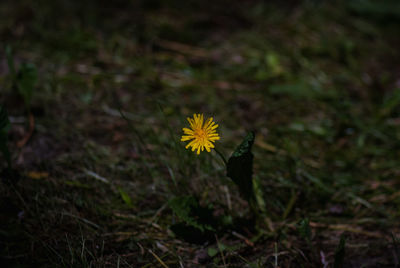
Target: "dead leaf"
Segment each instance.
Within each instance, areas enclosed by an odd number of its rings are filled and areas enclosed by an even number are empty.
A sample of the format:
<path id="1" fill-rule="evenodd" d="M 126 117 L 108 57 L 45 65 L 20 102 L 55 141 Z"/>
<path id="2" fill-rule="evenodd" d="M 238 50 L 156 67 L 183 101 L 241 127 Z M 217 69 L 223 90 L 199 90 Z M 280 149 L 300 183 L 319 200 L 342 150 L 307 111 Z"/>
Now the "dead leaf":
<path id="1" fill-rule="evenodd" d="M 35 171 L 31 171 L 26 174 L 26 175 L 28 178 L 35 179 L 41 179 L 48 178 L 49 174 L 48 172 L 41 172 Z"/>

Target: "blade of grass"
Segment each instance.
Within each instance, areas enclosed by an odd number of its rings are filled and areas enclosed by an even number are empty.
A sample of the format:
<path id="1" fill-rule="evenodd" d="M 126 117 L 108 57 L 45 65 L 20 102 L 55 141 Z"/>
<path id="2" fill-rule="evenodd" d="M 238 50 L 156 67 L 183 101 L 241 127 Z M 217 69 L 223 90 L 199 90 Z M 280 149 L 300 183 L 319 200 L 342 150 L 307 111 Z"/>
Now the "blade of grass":
<path id="1" fill-rule="evenodd" d="M 340 241 L 338 246 L 335 251 L 334 260 L 334 268 L 342 268 L 343 266 L 345 254 L 345 237 L 343 233 L 340 238 Z"/>

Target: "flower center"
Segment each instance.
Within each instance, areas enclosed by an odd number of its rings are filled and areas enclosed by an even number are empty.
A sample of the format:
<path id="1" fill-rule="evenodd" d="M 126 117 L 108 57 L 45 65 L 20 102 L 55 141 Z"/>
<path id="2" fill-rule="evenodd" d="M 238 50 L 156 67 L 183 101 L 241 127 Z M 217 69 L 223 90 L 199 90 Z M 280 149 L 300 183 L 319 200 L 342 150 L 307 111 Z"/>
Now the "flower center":
<path id="1" fill-rule="evenodd" d="M 195 136 L 199 139 L 205 139 L 207 137 L 207 133 L 202 129 L 199 129 L 195 131 Z"/>

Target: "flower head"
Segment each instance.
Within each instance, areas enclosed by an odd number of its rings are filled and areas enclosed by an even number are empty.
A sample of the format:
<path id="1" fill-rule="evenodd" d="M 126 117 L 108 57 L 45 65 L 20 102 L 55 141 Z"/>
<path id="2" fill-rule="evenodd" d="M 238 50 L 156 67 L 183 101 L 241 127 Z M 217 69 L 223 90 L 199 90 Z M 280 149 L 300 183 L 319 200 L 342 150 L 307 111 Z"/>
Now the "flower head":
<path id="1" fill-rule="evenodd" d="M 186 145 L 186 149 L 192 146 L 192 151 L 195 151 L 197 148 L 197 154 L 198 154 L 205 149 L 210 153 L 210 148 L 214 148 L 214 142 L 220 139 L 219 135 L 216 131 L 217 126 L 219 125 L 214 122 L 212 117 L 208 118 L 204 124 L 204 119 L 203 114 L 194 114 L 192 118 L 187 118 L 190 125 L 190 129 L 188 128 L 183 128 L 184 135 L 182 136 L 181 141 L 187 141 L 192 140 Z"/>

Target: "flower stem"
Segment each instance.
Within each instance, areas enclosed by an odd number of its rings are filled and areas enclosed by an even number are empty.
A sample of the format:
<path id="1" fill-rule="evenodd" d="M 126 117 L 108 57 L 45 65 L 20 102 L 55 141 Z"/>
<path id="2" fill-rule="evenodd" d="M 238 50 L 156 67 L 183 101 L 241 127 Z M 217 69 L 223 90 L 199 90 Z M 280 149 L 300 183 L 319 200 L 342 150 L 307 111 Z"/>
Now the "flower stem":
<path id="1" fill-rule="evenodd" d="M 227 166 L 227 162 L 226 159 L 222 153 L 215 147 L 214 149 L 216 153 L 220 156 L 223 161 L 225 165 L 226 166 Z"/>

